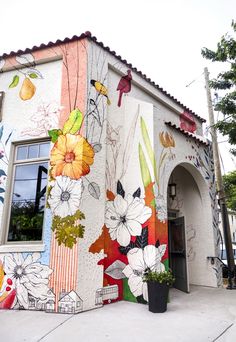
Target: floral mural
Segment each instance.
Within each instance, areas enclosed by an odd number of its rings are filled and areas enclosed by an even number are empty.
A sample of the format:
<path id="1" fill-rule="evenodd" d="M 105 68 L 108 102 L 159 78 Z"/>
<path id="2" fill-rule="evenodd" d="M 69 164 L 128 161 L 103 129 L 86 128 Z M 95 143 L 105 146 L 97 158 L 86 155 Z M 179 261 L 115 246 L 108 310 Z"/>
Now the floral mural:
<path id="1" fill-rule="evenodd" d="M 29 254 L 25 257 L 20 253 L 16 253 L 12 254 L 6 254 L 0 262 L 0 307 L 5 309 L 16 308 L 29 309 L 30 303 L 30 299 L 32 298 L 42 304 L 47 302 L 47 296 L 49 289 L 48 285 L 49 281 L 49 277 L 52 271 L 47 265 L 44 265 L 39 262 L 40 257 L 40 253 Z"/>
<path id="2" fill-rule="evenodd" d="M 40 51 L 15 57 L 11 61 L 13 69 L 11 83 L 7 80 L 8 95 L 15 93 L 19 106 L 22 106 L 22 116 L 28 110 L 17 133 L 17 140 L 29 138 L 43 138 L 49 135 L 51 142 L 47 190 L 47 206 L 45 210 L 44 231 L 45 251 L 41 253 L 18 253 L 0 254 L 0 308 L 11 308 L 44 310 L 48 312 L 79 312 L 104 304 L 123 299 L 144 304 L 148 301 L 147 288 L 142 276 L 149 270 L 162 271 L 169 268 L 168 251 L 168 218 L 165 177 L 176 158 L 180 158 L 178 138 L 159 120 L 158 127 L 154 127 L 153 105 L 135 99 L 128 96 L 136 85 L 131 81 L 138 76 L 123 68 L 121 61 L 108 68 L 109 53 L 92 45 L 85 40 L 75 41 L 46 48 L 42 55 Z M 214 201 L 214 181 L 211 170 L 212 157 L 209 150 L 193 144 L 193 155 L 186 156 L 195 167 L 200 169 L 205 178 L 209 183 L 209 193 L 212 198 L 212 209 L 216 209 Z M 14 130 L 8 131 L 4 126 L 0 126 L 0 202 L 4 203 L 5 183 L 9 158 L 8 152 Z M 56 82 L 61 85 L 58 97 L 47 99 L 47 95 L 54 87 L 54 81 L 47 87 L 46 72 L 40 65 L 40 58 L 45 59 L 45 55 L 53 59 L 61 60 L 60 68 L 61 72 Z M 183 199 L 177 196 L 173 201 L 172 207 L 181 207 Z M 113 68 L 120 70 L 112 84 L 111 72 Z M 189 229 L 189 242 L 195 238 L 195 231 Z M 5 66 L 5 60 L 0 60 L 0 72 Z M 217 236 L 217 223 L 214 217 L 214 229 Z M 187 115 L 180 121 L 183 129 Z M 194 251 L 188 250 L 189 255 L 194 258 Z M 67 300 L 72 306 L 66 311 Z M 190 128 L 195 131 L 195 122 Z M 37 96 L 43 90 L 45 95 Z M 189 149 L 189 141 L 185 144 Z"/>
<path id="3" fill-rule="evenodd" d="M 106 257 L 98 262 L 99 265 L 104 265 L 104 290 L 108 284 L 110 285 L 118 284 L 119 296 L 115 300 L 125 299 L 137 302 L 144 303 L 148 302 L 147 289 L 147 285 L 143 281 L 143 275 L 149 269 L 158 271 L 165 270 L 168 265 L 167 236 L 166 213 L 163 217 L 163 211 L 166 210 L 166 205 L 160 192 L 155 196 L 155 190 L 159 185 L 158 176 L 159 170 L 153 148 L 153 142 L 151 141 L 147 126 L 144 119 L 140 114 L 140 107 L 131 121 L 131 125 L 127 132 L 127 137 L 124 141 L 122 146 L 120 135 L 122 127 L 113 128 L 109 122 L 107 127 L 108 133 L 106 142 L 110 149 L 110 155 L 111 159 L 107 166 L 107 197 L 105 217 L 105 223 L 101 235 L 90 247 L 89 251 L 92 253 L 98 253 L 103 247 Z M 126 181 L 126 174 L 128 173 L 130 164 L 130 155 L 136 153 L 138 158 L 136 162 L 139 167 L 140 177 L 143 183 L 138 185 L 131 193 L 127 193 L 123 185 Z M 174 144 L 174 140 L 172 136 L 167 133 L 164 139 L 169 139 L 166 148 L 170 149 Z M 136 136 L 139 138 L 141 133 L 142 142 L 135 144 Z M 119 159 L 124 161 L 123 168 L 119 168 Z M 164 160 L 167 155 L 160 157 Z M 146 161 L 148 157 L 150 164 Z M 151 164 L 152 169 L 148 170 Z"/>

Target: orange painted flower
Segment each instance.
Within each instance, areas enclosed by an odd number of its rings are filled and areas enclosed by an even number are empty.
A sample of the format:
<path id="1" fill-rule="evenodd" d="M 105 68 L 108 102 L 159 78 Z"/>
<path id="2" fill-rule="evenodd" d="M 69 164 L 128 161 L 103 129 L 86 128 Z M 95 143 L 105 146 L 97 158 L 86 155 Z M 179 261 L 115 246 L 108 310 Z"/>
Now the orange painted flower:
<path id="1" fill-rule="evenodd" d="M 90 171 L 90 166 L 94 161 L 94 151 L 91 145 L 80 135 L 73 135 L 69 133 L 65 135 L 60 135 L 51 152 L 51 158 L 50 163 L 52 167 L 52 176 L 54 177 L 62 175 L 70 177 L 72 179 L 78 179 L 82 176 L 88 174 Z"/>
<path id="2" fill-rule="evenodd" d="M 173 137 L 170 133 L 166 132 L 163 132 L 159 133 L 159 135 L 160 141 L 163 147 L 166 148 L 171 147 L 175 147 L 175 142 Z"/>

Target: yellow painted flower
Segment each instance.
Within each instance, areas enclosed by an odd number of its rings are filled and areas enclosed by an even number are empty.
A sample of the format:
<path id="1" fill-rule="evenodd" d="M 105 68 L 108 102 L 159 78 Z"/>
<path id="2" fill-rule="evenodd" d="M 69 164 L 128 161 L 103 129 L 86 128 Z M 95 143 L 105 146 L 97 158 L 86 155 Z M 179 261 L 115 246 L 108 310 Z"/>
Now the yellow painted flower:
<path id="1" fill-rule="evenodd" d="M 91 145 L 80 135 L 64 134 L 66 135 L 60 135 L 51 152 L 51 158 L 50 163 L 52 167 L 52 176 L 54 177 L 62 175 L 70 177 L 72 179 L 78 179 L 82 176 L 87 175 L 90 171 L 90 166 L 94 161 L 94 151 Z"/>
<path id="2" fill-rule="evenodd" d="M 170 133 L 166 132 L 163 132 L 159 133 L 159 135 L 160 141 L 163 147 L 166 148 L 171 147 L 175 147 L 175 142 L 173 137 Z"/>

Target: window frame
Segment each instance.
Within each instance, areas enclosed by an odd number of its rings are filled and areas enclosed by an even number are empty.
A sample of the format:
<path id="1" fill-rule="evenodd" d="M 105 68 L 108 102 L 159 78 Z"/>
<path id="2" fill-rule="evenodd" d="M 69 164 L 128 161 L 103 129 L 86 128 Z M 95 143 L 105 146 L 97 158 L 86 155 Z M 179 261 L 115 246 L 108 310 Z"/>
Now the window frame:
<path id="1" fill-rule="evenodd" d="M 11 142 L 9 161 L 7 172 L 7 177 L 6 188 L 3 206 L 2 217 L 1 231 L 0 248 L 0 252 L 18 252 L 31 251 L 44 251 L 45 247 L 43 243 L 43 238 L 45 222 L 45 213 L 43 218 L 42 233 L 42 239 L 33 241 L 8 241 L 9 226 L 10 222 L 11 208 L 15 175 L 15 170 L 17 165 L 25 165 L 45 161 L 50 162 L 50 152 L 51 148 L 50 144 L 50 140 L 49 136 L 44 138 L 28 139 L 24 140 L 16 141 Z M 31 145 L 45 143 L 49 141 L 49 153 L 48 157 L 35 158 L 27 159 L 16 160 L 17 154 L 17 147 L 25 145 Z M 48 173 L 47 182 L 48 187 L 48 179 L 49 175 Z"/>

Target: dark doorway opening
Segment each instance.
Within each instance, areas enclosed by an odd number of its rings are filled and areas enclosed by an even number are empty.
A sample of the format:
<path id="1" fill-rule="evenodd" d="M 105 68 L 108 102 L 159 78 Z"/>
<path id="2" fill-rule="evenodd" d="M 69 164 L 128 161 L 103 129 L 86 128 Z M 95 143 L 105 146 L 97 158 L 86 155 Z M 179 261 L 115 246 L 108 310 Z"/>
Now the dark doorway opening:
<path id="1" fill-rule="evenodd" d="M 168 221 L 168 226 L 169 248 L 169 264 L 175 278 L 174 287 L 184 292 L 189 293 L 189 286 L 187 268 L 187 256 L 186 249 L 185 228 L 184 217 L 179 217 L 175 218 L 170 218 Z"/>

